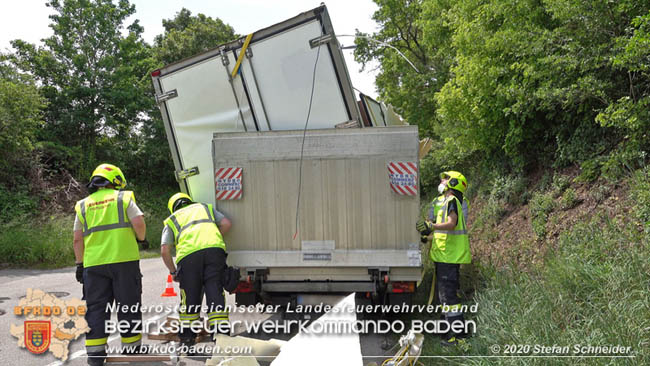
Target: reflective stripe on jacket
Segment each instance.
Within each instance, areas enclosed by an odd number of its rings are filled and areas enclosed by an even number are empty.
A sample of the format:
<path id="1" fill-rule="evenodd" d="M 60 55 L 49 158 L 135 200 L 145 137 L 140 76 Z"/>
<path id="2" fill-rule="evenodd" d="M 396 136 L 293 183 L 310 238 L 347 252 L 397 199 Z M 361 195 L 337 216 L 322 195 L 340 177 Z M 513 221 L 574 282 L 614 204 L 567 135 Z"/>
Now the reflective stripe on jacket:
<path id="1" fill-rule="evenodd" d="M 433 222 L 436 220 L 438 212 L 445 202 L 445 195 L 440 195 L 434 199 L 431 203 L 428 213 L 428 219 Z M 467 222 L 467 218 L 469 210 L 470 204 L 468 199 L 464 197 L 462 205 L 462 211 L 464 218 L 465 222 Z"/>
<path id="2" fill-rule="evenodd" d="M 100 189 L 84 199 L 77 202 L 75 206 L 75 211 L 82 225 L 82 230 L 84 245 L 84 255 L 83 259 L 84 267 L 88 267 L 105 264 L 133 261 L 140 259 L 135 233 L 127 216 L 127 208 L 130 202 L 135 199 L 132 191 L 119 191 L 112 189 Z"/>
<path id="3" fill-rule="evenodd" d="M 216 223 L 213 213 L 212 205 L 199 203 L 195 203 L 176 211 L 164 221 L 164 225 L 168 226 L 174 235 L 174 240 L 176 247 L 176 264 L 186 256 L 199 250 L 212 247 L 218 247 L 226 250 L 225 243 Z"/>
<path id="4" fill-rule="evenodd" d="M 455 196 L 448 196 L 444 201 L 441 207 L 437 210 L 436 223 L 445 223 L 447 219 L 448 204 L 455 199 L 459 211 L 456 227 L 452 230 L 435 230 L 432 244 L 430 254 L 431 259 L 435 262 L 452 263 L 457 263 L 462 264 L 471 263 L 471 254 L 469 246 L 469 240 L 466 223 L 467 211 L 467 205 L 464 201 L 462 205 Z"/>

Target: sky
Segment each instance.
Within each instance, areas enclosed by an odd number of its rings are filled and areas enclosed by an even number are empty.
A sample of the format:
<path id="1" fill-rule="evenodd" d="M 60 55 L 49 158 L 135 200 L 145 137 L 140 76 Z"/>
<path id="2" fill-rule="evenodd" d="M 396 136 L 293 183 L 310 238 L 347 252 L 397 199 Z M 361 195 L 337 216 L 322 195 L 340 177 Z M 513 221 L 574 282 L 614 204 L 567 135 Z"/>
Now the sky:
<path id="1" fill-rule="evenodd" d="M 125 23 L 129 24 L 137 18 L 144 29 L 144 39 L 151 44 L 156 35 L 163 33 L 162 19 L 171 19 L 183 6 L 195 14 L 202 13 L 213 18 L 217 17 L 234 28 L 236 33 L 244 35 L 280 22 L 320 5 L 322 0 L 142 0 L 130 0 L 136 7 L 136 14 Z M 53 11 L 45 5 L 46 0 L 21 0 L 11 2 L 11 10 L 0 12 L 0 51 L 5 52 L 11 50 L 10 41 L 14 39 L 20 39 L 40 45 L 40 40 L 51 35 L 49 14 Z M 377 30 L 377 25 L 371 18 L 378 6 L 370 0 L 326 0 L 326 4 L 336 35 L 355 34 L 355 29 L 371 34 Z M 374 64 L 368 65 L 365 71 L 359 72 L 361 65 L 354 61 L 351 50 L 343 50 L 347 66 L 354 87 L 366 94 L 376 98 Z M 339 37 L 339 43 L 346 47 L 353 44 L 353 37 Z"/>

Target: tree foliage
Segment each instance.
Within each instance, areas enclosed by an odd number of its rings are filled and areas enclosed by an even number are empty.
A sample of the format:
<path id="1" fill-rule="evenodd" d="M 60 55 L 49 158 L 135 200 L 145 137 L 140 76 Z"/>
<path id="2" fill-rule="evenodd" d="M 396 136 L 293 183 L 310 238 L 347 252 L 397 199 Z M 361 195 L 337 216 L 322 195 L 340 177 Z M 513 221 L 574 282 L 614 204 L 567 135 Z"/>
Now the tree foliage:
<path id="1" fill-rule="evenodd" d="M 55 10 L 55 14 L 50 16 L 53 35 L 43 40 L 45 46 L 39 47 L 17 39 L 11 43 L 15 49 L 14 62 L 21 69 L 32 74 L 49 103 L 44 113 L 45 125 L 41 132 L 41 139 L 48 142 L 53 151 L 65 152 L 67 147 L 80 147 L 76 152 L 84 156 L 80 161 L 86 166 L 65 166 L 76 173 L 88 172 L 98 160 L 115 157 L 108 153 L 117 146 L 123 149 L 132 149 L 131 138 L 137 137 L 138 127 L 151 121 L 146 115 L 154 106 L 148 73 L 157 66 L 151 55 L 151 48 L 140 38 L 143 31 L 137 20 L 125 27 L 124 23 L 136 10 L 127 0 L 122 0 L 115 4 L 110 0 L 50 0 L 46 5 Z"/>
<path id="2" fill-rule="evenodd" d="M 451 47 L 451 34 L 446 22 L 436 14 L 448 12 L 453 1 L 441 0 L 424 4 L 420 1 L 375 0 L 380 9 L 372 16 L 381 28 L 379 32 L 372 34 L 358 33 L 355 42 L 357 46 L 355 53 L 356 59 L 364 64 L 373 59 L 380 60 L 381 70 L 376 79 L 381 98 L 387 100 L 407 117 L 411 124 L 417 124 L 430 135 L 432 123 L 435 119 L 436 104 L 432 90 L 438 90 L 449 79 L 449 71 L 454 58 L 454 51 Z M 426 33 L 423 29 L 435 29 L 435 32 Z M 401 51 L 403 57 L 387 44 Z M 417 71 L 411 65 L 409 61 L 414 65 Z"/>
<path id="3" fill-rule="evenodd" d="M 239 37 L 231 26 L 225 23 L 220 18 L 215 19 L 200 13 L 194 17 L 188 9 L 182 8 L 173 19 L 169 19 L 163 20 L 164 33 L 155 37 L 154 41 L 156 58 L 164 64 L 172 63 L 193 55 L 206 51 L 226 42 L 231 41 Z"/>
<path id="4" fill-rule="evenodd" d="M 0 151 L 2 151 L 2 159 L 0 159 L 0 186 L 4 186 L 9 189 L 25 184 L 23 173 L 33 161 L 32 156 L 37 131 L 42 125 L 42 111 L 46 105 L 46 100 L 41 96 L 35 83 L 28 75 L 20 74 L 10 65 L 4 62 L 5 56 L 0 54 Z"/>
<path id="5" fill-rule="evenodd" d="M 194 16 L 184 8 L 172 19 L 162 20 L 165 32 L 155 38 L 155 46 L 148 45 L 142 38 L 143 30 L 138 20 L 130 21 L 135 14 L 135 7 L 126 0 L 48 0 L 46 5 L 55 11 L 50 17 L 53 34 L 39 46 L 18 39 L 13 41 L 14 53 L 2 57 L 0 71 L 0 115 L 1 119 L 0 140 L 3 151 L 3 167 L 15 166 L 14 170 L 2 169 L 0 184 L 9 189 L 17 185 L 10 177 L 26 176 L 26 167 L 20 168 L 14 163 L 28 155 L 50 179 L 56 180 L 58 175 L 70 173 L 79 180 L 84 181 L 97 164 L 108 161 L 121 167 L 131 182 L 168 186 L 175 185 L 172 162 L 159 110 L 156 106 L 149 72 L 164 65 L 195 54 L 237 37 L 232 27 L 216 19 L 201 14 Z M 20 138 L 12 137 L 15 132 Z"/>
<path id="6" fill-rule="evenodd" d="M 381 97 L 398 108 L 407 120 L 420 126 L 422 133 L 436 138 L 439 149 L 434 149 L 436 166 L 501 165 L 507 170 L 519 171 L 541 165 L 563 165 L 577 163 L 612 150 L 619 144 L 635 135 L 636 146 L 647 149 L 648 106 L 649 30 L 648 16 L 650 2 L 627 0 L 615 2 L 604 0 L 582 2 L 570 0 L 419 0 L 407 1 L 375 0 L 380 7 L 374 16 L 381 29 L 371 36 L 400 50 L 418 65 L 419 73 L 408 67 L 395 52 L 379 43 L 359 40 L 356 55 L 359 61 L 378 60 L 381 66 L 377 82 Z"/>

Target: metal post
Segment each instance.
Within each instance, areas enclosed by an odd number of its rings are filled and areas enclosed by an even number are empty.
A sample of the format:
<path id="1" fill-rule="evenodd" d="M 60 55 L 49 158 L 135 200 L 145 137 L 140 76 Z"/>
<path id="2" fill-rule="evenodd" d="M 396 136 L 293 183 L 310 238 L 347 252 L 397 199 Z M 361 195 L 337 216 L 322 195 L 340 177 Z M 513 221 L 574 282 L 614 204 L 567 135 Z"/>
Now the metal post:
<path id="1" fill-rule="evenodd" d="M 232 76 L 231 75 L 228 67 L 229 63 L 226 53 L 222 50 L 221 52 L 222 62 L 227 73 L 229 82 L 237 105 L 238 110 L 245 132 L 248 132 L 240 105 L 234 85 Z"/>
<path id="2" fill-rule="evenodd" d="M 269 131 L 272 130 L 268 116 L 263 99 L 261 94 L 261 90 L 258 84 L 256 76 L 253 65 L 253 64 L 249 59 L 249 64 L 252 74 L 252 76 L 261 104 L 264 115 Z M 245 50 L 246 56 L 248 59 L 252 58 L 252 51 L 250 46 Z"/>

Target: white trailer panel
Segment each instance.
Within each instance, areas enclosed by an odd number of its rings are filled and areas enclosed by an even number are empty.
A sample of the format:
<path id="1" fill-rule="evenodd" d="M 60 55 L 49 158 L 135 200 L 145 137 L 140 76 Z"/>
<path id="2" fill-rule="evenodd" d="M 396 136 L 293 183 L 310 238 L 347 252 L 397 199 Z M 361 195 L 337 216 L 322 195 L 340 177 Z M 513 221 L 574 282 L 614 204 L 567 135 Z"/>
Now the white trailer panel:
<path id="1" fill-rule="evenodd" d="M 306 131 L 303 148 L 303 131 L 281 131 L 215 134 L 213 142 L 215 168 L 238 167 L 243 169 L 243 193 L 240 199 L 217 201 L 217 208 L 233 221 L 233 227 L 226 237 L 230 263 L 246 268 L 263 267 L 368 267 L 379 268 L 404 267 L 419 268 L 421 264 L 418 247 L 419 236 L 413 226 L 418 216 L 420 197 L 399 195 L 390 189 L 387 166 L 390 161 L 417 162 L 418 144 L 417 126 L 363 129 L 335 129 Z M 295 223 L 299 185 L 302 188 L 297 233 Z M 302 183 L 299 180 L 302 148 Z"/>
<path id="2" fill-rule="evenodd" d="M 347 69 L 326 9 L 322 6 L 290 19 L 254 33 L 246 51 L 243 51 L 244 38 L 167 66 L 153 73 L 152 79 L 161 110 L 177 173 L 180 177 L 181 189 L 198 201 L 214 203 L 211 151 L 212 132 L 287 130 L 304 128 L 310 106 L 308 129 L 332 128 L 343 122 L 360 120 Z M 241 52 L 244 52 L 241 65 L 235 76 L 231 76 Z M 198 175 L 186 174 L 194 167 L 198 168 Z M 313 100 L 309 99 L 314 86 Z"/>

